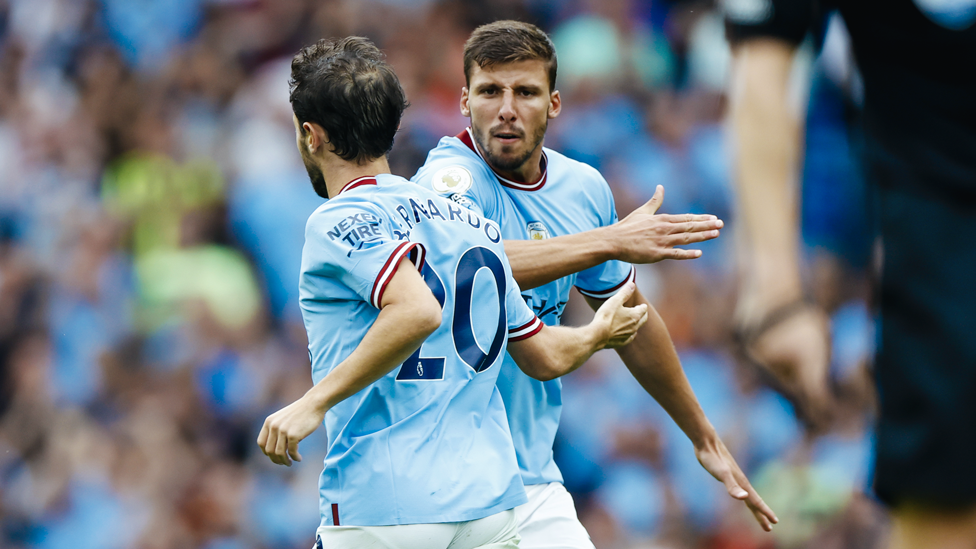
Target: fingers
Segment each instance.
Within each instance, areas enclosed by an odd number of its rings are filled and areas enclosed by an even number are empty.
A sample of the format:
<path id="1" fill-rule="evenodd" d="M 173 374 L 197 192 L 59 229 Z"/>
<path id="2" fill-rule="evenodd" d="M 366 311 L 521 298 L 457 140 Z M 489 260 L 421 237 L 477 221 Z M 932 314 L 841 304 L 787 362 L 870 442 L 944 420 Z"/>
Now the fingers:
<path id="1" fill-rule="evenodd" d="M 724 223 L 720 220 L 713 220 L 711 221 L 679 222 L 669 222 L 669 230 L 671 234 L 690 233 L 704 233 L 713 234 L 718 237 L 718 231 L 724 227 Z"/>
<path id="2" fill-rule="evenodd" d="M 701 257 L 703 251 L 696 249 L 689 249 L 671 248 L 662 253 L 664 259 L 680 260 L 695 259 Z"/>
<path id="3" fill-rule="evenodd" d="M 744 500 L 747 506 L 753 514 L 760 526 L 766 531 L 771 531 L 772 525 L 778 523 L 778 517 L 759 495 L 749 482 L 741 471 L 737 471 L 738 475 L 742 477 L 740 482 L 736 484 L 738 491 L 734 493 L 730 490 L 729 493 L 736 499 Z"/>
<path id="4" fill-rule="evenodd" d="M 278 434 L 277 441 L 274 448 L 274 454 L 279 459 L 278 463 L 290 466 L 291 464 L 291 460 L 287 453 L 288 447 L 288 438 L 284 433 L 280 432 Z"/>
<path id="5" fill-rule="evenodd" d="M 767 517 L 756 509 L 751 509 L 753 515 L 764 531 L 768 532 L 772 531 L 772 524 L 768 517 Z"/>
<path id="6" fill-rule="evenodd" d="M 662 185 L 657 185 L 654 194 L 650 200 L 641 207 L 647 214 L 654 215 L 660 207 L 663 201 L 664 193 L 664 189 Z"/>
<path id="7" fill-rule="evenodd" d="M 296 438 L 291 438 L 288 443 L 287 448 L 287 452 L 291 459 L 298 462 L 302 461 L 301 455 L 298 451 L 298 446 L 299 440 Z"/>
<path id="8" fill-rule="evenodd" d="M 778 518 L 775 514 L 762 499 L 760 496 L 753 491 L 745 502 L 765 531 L 770 531 L 773 524 L 779 523 Z"/>
<path id="9" fill-rule="evenodd" d="M 269 457 L 273 463 L 290 466 L 291 460 L 286 452 L 291 453 L 292 456 L 297 456 L 296 461 L 301 461 L 297 448 L 298 441 L 294 441 L 294 451 L 292 452 L 291 446 L 288 442 L 288 438 L 286 434 L 281 431 L 271 415 L 265 422 L 258 437 L 257 442 L 263 453 Z"/>
<path id="10" fill-rule="evenodd" d="M 637 323 L 637 330 L 641 327 L 647 322 L 649 317 L 648 312 L 648 304 L 641 304 L 633 308 L 639 315 Z"/>
<path id="11" fill-rule="evenodd" d="M 720 229 L 724 227 L 724 221 L 711 214 L 658 214 L 656 218 L 665 222 L 676 225 L 681 225 L 690 223 L 701 224 L 701 228 L 698 230 Z"/>
<path id="12" fill-rule="evenodd" d="M 611 311 L 622 307 L 623 303 L 627 302 L 633 294 L 636 288 L 636 285 L 632 280 L 626 284 L 614 295 L 607 300 Z"/>

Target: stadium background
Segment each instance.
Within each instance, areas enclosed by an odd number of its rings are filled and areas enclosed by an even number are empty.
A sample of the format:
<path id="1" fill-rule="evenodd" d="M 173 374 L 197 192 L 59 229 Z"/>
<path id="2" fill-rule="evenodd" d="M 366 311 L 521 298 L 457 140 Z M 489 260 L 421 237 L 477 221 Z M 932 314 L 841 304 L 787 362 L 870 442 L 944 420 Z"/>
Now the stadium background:
<path id="1" fill-rule="evenodd" d="M 640 267 L 639 283 L 665 319 L 705 411 L 782 523 L 766 536 L 699 466 L 685 437 L 632 379 L 614 353 L 602 352 L 565 381 L 565 405 L 556 456 L 597 548 L 871 548 L 885 537 L 884 516 L 864 491 L 869 477 L 873 396 L 867 372 L 873 341 L 867 274 L 870 244 L 863 215 L 863 190 L 851 152 L 858 139 L 846 129 L 858 101 L 857 79 L 838 28 L 829 32 L 823 55 L 801 54 L 796 103 L 808 120 L 803 212 L 811 288 L 834 320 L 832 377 L 840 389 L 839 420 L 830 434 L 807 439 L 788 404 L 737 358 L 730 334 L 736 282 L 733 195 L 723 121 L 729 61 L 720 12 L 709 0 L 492 0 L 0 0 L 0 548 L 306 549 L 318 522 L 316 485 L 326 438 L 321 430 L 301 445 L 305 461 L 289 469 L 270 464 L 253 442 L 265 416 L 303 393 L 310 384 L 304 335 L 297 303 L 297 278 L 306 216 L 318 205 L 296 151 L 286 88 L 290 56 L 319 36 L 367 35 L 386 51 L 412 102 L 390 159 L 395 173 L 410 177 L 440 136 L 456 134 L 466 123 L 458 112 L 462 44 L 475 25 L 503 17 L 531 21 L 550 32 L 557 46 L 564 113 L 550 125 L 547 145 L 603 170 L 623 216 L 649 198 L 656 184 L 666 185 L 665 211 L 718 213 L 728 226 L 696 261 Z M 564 317 L 571 323 L 586 322 L 588 308 L 574 300 Z"/>

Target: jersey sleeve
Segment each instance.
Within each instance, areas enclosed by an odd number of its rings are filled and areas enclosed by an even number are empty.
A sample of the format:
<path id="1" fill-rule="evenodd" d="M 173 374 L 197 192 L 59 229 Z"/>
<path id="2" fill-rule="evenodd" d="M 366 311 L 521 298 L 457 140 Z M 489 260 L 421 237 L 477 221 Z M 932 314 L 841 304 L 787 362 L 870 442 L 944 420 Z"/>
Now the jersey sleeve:
<path id="1" fill-rule="evenodd" d="M 776 38 L 797 46 L 802 41 L 815 23 L 818 3 L 813 0 L 722 0 L 722 8 L 725 16 L 727 36 L 732 45 L 753 38 Z"/>
<path id="2" fill-rule="evenodd" d="M 422 266 L 424 253 L 423 247 L 396 234 L 396 228 L 390 218 L 369 204 L 348 205 L 313 214 L 306 227 L 306 250 L 311 259 L 308 269 L 337 279 L 373 306 L 379 308 L 385 290 L 403 257 L 408 257 L 418 269 Z"/>
<path id="3" fill-rule="evenodd" d="M 611 297 L 628 282 L 635 280 L 635 270 L 633 266 L 625 261 L 611 260 L 580 272 L 576 277 L 575 286 L 579 292 L 585 296 L 597 299 L 605 299 Z M 611 225 L 618 221 L 613 195 L 606 180 L 596 170 L 589 168 L 590 176 L 593 180 L 589 188 L 600 190 L 591 196 L 592 202 L 598 216 L 600 227 Z"/>
<path id="4" fill-rule="evenodd" d="M 470 157 L 461 151 L 454 152 L 444 147 L 443 143 L 438 148 L 432 151 L 427 161 L 410 180 L 490 219 L 496 219 L 498 197 L 495 193 L 497 185 L 492 184 L 493 172 L 479 159 Z"/>
<path id="5" fill-rule="evenodd" d="M 525 340 L 535 335 L 544 327 L 542 322 L 529 307 L 522 297 L 520 288 L 509 272 L 507 284 L 506 304 L 508 323 L 509 342 Z"/>

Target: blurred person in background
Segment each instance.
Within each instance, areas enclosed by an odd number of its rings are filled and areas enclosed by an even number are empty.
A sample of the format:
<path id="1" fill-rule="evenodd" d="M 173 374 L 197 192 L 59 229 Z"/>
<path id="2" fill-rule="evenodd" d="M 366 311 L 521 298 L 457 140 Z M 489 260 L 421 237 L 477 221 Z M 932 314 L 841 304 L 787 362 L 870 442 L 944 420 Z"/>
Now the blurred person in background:
<path id="1" fill-rule="evenodd" d="M 412 180 L 500 223 L 513 271 L 525 299 L 547 324 L 558 325 L 572 288 L 576 287 L 594 310 L 636 275 L 632 263 L 649 263 L 666 259 L 692 259 L 701 252 L 673 247 L 717 238 L 722 222 L 709 215 L 656 215 L 664 194 L 659 186 L 653 199 L 618 223 L 610 187 L 595 169 L 542 146 L 549 120 L 560 114 L 561 98 L 556 88 L 556 51 L 548 36 L 533 24 L 502 20 L 477 28 L 464 46 L 465 84 L 460 101 L 461 114 L 470 118 L 470 127 L 453 137 L 444 137 Z M 530 502 L 517 508 L 524 547 L 593 547 L 590 538 L 578 519 L 571 496 L 566 492 L 552 450 L 562 406 L 561 381 L 535 381 L 518 370 L 509 358 L 498 381 L 505 404 Z M 632 344 L 617 351 L 636 379 L 664 408 L 694 444 L 697 460 L 738 500 L 744 500 L 759 524 L 768 532 L 777 519 L 750 484 L 704 414 L 686 378 L 664 323 L 639 291 L 630 298 L 629 305 L 647 304 L 651 317 Z"/>
<path id="2" fill-rule="evenodd" d="M 823 423 L 831 400 L 827 377 L 829 359 L 828 326 L 823 312 L 806 302 L 798 240 L 797 192 L 792 188 L 801 159 L 801 126 L 789 102 L 789 83 L 795 50 L 811 30 L 818 35 L 828 13 L 837 8 L 849 30 L 855 60 L 863 78 L 863 161 L 874 207 L 870 214 L 880 237 L 881 273 L 876 293 L 880 310 L 880 330 L 874 368 L 881 406 L 875 447 L 874 492 L 889 506 L 893 520 L 890 547 L 897 549 L 923 548 L 971 549 L 976 539 L 976 475 L 971 458 L 976 449 L 976 344 L 970 333 L 976 322 L 976 298 L 971 275 L 976 265 L 976 107 L 976 78 L 976 2 L 969 0 L 825 1 L 725 0 L 725 9 L 735 56 L 730 119 L 735 142 L 740 213 L 746 246 L 738 315 L 746 353 L 773 372 L 811 420 Z"/>

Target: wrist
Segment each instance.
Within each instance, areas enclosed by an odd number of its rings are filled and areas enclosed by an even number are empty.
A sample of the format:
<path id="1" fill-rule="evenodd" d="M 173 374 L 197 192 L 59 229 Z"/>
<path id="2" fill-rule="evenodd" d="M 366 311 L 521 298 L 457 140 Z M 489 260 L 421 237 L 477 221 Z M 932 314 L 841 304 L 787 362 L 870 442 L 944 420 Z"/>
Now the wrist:
<path id="1" fill-rule="evenodd" d="M 612 335 L 610 322 L 595 318 L 594 321 L 585 327 L 585 339 L 587 346 L 595 352 L 607 348 L 610 342 Z"/>
<path id="2" fill-rule="evenodd" d="M 707 426 L 705 426 L 696 433 L 688 433 L 689 438 L 693 444 L 696 453 L 707 451 L 713 451 L 720 447 L 723 443 L 712 425 L 705 419 Z"/>
<path id="3" fill-rule="evenodd" d="M 334 405 L 333 401 L 333 396 L 329 390 L 329 386 L 323 383 L 319 383 L 308 390 L 302 398 L 312 409 L 323 414 L 323 415 Z"/>
<path id="4" fill-rule="evenodd" d="M 614 224 L 593 230 L 594 236 L 594 248 L 595 254 L 600 263 L 619 259 L 622 254 L 622 248 L 619 244 L 615 228 L 617 224 Z"/>

